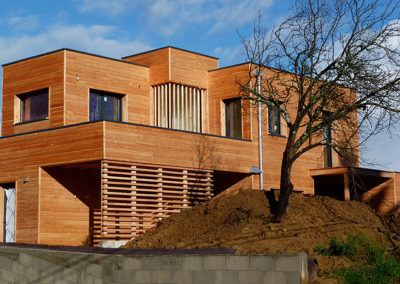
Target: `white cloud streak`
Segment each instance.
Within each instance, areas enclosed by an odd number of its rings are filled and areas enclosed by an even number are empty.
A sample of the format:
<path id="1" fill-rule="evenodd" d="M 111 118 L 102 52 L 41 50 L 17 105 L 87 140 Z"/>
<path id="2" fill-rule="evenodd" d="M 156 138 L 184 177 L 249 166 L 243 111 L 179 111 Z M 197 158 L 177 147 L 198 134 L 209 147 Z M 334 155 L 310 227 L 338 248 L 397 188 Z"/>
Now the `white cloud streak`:
<path id="1" fill-rule="evenodd" d="M 202 26 L 207 28 L 209 33 L 214 33 L 219 32 L 227 28 L 238 28 L 253 20 L 253 16 L 256 15 L 259 5 L 259 1 L 249 0 L 160 0 L 141 1 L 135 0 L 74 0 L 79 5 L 78 9 L 81 13 L 100 12 L 110 16 L 115 16 L 139 11 L 139 22 L 145 24 L 166 37 L 170 37 L 175 34 L 184 30 L 189 26 Z M 262 0 L 260 3 L 260 8 L 265 9 L 272 5 L 273 0 Z"/>
<path id="2" fill-rule="evenodd" d="M 12 17 L 8 19 L 8 24 L 11 29 L 17 31 L 31 31 L 35 30 L 38 26 L 39 24 L 39 20 L 38 16 L 34 15 L 26 15 L 21 16 L 18 16 Z"/>
<path id="3" fill-rule="evenodd" d="M 82 25 L 76 25 L 70 26 L 66 25 L 49 27 L 46 31 L 35 35 L 26 35 L 13 38 L 8 37 L 0 37 L 0 63 L 3 64 L 7 62 L 19 59 L 41 53 L 65 47 L 71 48 L 117 58 L 137 52 L 152 49 L 149 45 L 137 40 L 127 40 L 114 38 L 113 34 L 116 30 L 114 26 L 95 25 L 87 27 Z"/>
<path id="4" fill-rule="evenodd" d="M 143 15 L 148 24 L 155 28 L 159 29 L 161 33 L 168 37 L 189 25 L 203 25 L 208 27 L 208 33 L 216 33 L 228 27 L 235 28 L 239 27 L 253 20 L 253 16 L 256 15 L 259 5 L 258 1 L 250 0 L 222 0 L 218 1 L 210 0 L 155 0 L 145 11 Z M 263 0 L 259 8 L 264 9 L 272 5 L 273 0 Z"/>
<path id="5" fill-rule="evenodd" d="M 120 15 L 124 13 L 134 6 L 135 2 L 139 1 L 119 0 L 80 0 L 75 2 L 80 2 L 80 6 L 78 8 L 79 12 L 84 13 L 97 12 L 101 12 L 110 16 L 116 16 Z"/>
<path id="6" fill-rule="evenodd" d="M 229 65 L 237 64 L 243 62 L 238 62 L 238 58 L 245 58 L 244 55 L 244 50 L 242 45 L 236 45 L 238 46 L 228 47 L 222 47 L 220 46 L 214 49 L 212 53 L 215 56 L 224 60 L 224 62 L 228 64 Z"/>

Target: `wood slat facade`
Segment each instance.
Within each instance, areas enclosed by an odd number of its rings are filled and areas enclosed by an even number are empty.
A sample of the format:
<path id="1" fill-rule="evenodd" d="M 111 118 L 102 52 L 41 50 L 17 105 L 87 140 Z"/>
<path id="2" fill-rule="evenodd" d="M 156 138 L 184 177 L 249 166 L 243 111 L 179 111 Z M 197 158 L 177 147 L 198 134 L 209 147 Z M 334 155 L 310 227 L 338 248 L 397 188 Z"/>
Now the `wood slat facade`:
<path id="1" fill-rule="evenodd" d="M 100 239 L 105 240 L 129 240 L 143 233 L 148 229 L 155 227 L 158 221 L 191 206 L 211 199 L 213 195 L 213 172 L 209 170 L 189 169 L 116 161 L 102 160 L 101 211 L 101 232 Z"/>
<path id="2" fill-rule="evenodd" d="M 259 165 L 258 149 L 257 112 L 247 101 L 240 101 L 240 138 L 226 137 L 226 102 L 237 98 L 239 91 L 237 83 L 249 80 L 249 63 L 218 69 L 218 59 L 172 47 L 166 47 L 117 60 L 68 49 L 64 49 L 3 65 L 2 120 L 2 135 L 0 139 L 0 186 L 14 182 L 16 189 L 16 242 L 65 245 L 99 244 L 102 239 L 130 239 L 152 227 L 160 219 L 200 201 L 208 200 L 215 194 L 232 194 L 240 188 L 259 189 L 259 176 L 249 169 Z M 279 188 L 280 164 L 286 141 L 286 126 L 281 124 L 282 135 L 276 136 L 268 132 L 268 110 L 262 110 L 264 184 L 266 190 Z M 324 168 L 324 150 L 316 147 L 299 158 L 293 166 L 292 180 L 296 190 L 314 194 L 315 182 L 310 169 Z M 115 94 L 120 101 L 120 121 L 90 120 L 91 105 L 90 94 L 92 90 Z M 22 121 L 21 94 L 42 89 L 48 90 L 48 115 L 36 121 Z M 400 179 L 398 173 L 392 173 L 391 180 L 385 183 L 388 190 L 376 197 L 388 201 L 395 211 L 400 201 Z M 333 166 L 341 167 L 345 164 L 334 154 Z M 294 113 L 296 103 L 292 102 L 288 110 Z M 268 76 L 269 68 L 264 73 Z"/>

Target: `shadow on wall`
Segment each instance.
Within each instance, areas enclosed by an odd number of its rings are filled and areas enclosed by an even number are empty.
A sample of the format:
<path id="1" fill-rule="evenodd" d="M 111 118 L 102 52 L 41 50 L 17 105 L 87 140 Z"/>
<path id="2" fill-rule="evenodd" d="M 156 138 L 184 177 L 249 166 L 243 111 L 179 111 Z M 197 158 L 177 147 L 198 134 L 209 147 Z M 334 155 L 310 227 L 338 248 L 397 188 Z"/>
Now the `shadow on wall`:
<path id="1" fill-rule="evenodd" d="M 42 209 L 49 211 L 46 216 L 50 216 L 46 218 L 58 218 L 58 220 L 48 220 L 57 223 L 53 226 L 63 228 L 67 231 L 73 230 L 77 230 L 77 238 L 78 236 L 78 231 L 86 231 L 88 235 L 87 240 L 82 240 L 80 236 L 78 240 L 69 240 L 77 245 L 81 245 L 83 241 L 91 243 L 93 237 L 94 219 L 95 210 L 101 209 L 101 167 L 100 162 L 97 163 L 83 164 L 67 166 L 62 166 L 45 168 L 44 171 L 48 174 L 48 178 L 43 178 L 42 183 L 42 189 L 45 194 L 42 200 Z M 45 230 L 50 232 L 54 229 L 48 228 Z"/>
<path id="2" fill-rule="evenodd" d="M 214 171 L 214 196 L 215 196 L 222 193 L 228 193 L 226 194 L 233 193 L 239 190 L 239 188 L 245 188 L 245 184 L 243 183 L 245 178 L 250 177 L 250 174 L 236 173 L 230 172 Z"/>

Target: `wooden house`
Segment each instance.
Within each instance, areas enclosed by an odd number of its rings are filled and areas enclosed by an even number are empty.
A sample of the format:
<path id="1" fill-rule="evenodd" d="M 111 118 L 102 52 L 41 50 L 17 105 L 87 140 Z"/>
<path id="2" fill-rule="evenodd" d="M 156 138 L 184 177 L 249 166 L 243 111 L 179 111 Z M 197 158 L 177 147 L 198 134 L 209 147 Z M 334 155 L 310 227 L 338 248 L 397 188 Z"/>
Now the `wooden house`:
<path id="1" fill-rule="evenodd" d="M 6 223 L 0 229 L 5 241 L 60 245 L 80 245 L 89 241 L 96 245 L 102 240 L 127 240 L 154 226 L 163 217 L 223 192 L 233 192 L 240 188 L 260 190 L 258 168 L 259 162 L 257 117 L 247 101 L 238 99 L 238 86 L 235 82 L 248 80 L 250 65 L 246 63 L 220 68 L 217 58 L 172 47 L 166 47 L 130 56 L 119 60 L 68 49 L 62 49 L 3 65 L 2 118 L 0 144 L 0 186 L 6 194 L 0 194 L 0 216 Z M 350 179 L 356 171 L 368 179 L 372 193 L 363 199 L 371 199 L 381 212 L 390 212 L 400 203 L 400 175 L 395 173 L 344 167 L 337 156 L 332 156 L 331 169 L 324 166 L 324 149 L 316 148 L 303 155 L 295 164 L 292 177 L 296 190 L 309 194 L 320 193 L 348 199 Z M 266 190 L 279 188 L 280 162 L 286 139 L 286 128 L 278 119 L 271 123 L 273 116 L 264 109 L 262 116 L 264 186 Z M 339 191 L 333 188 L 333 184 L 345 189 Z"/>

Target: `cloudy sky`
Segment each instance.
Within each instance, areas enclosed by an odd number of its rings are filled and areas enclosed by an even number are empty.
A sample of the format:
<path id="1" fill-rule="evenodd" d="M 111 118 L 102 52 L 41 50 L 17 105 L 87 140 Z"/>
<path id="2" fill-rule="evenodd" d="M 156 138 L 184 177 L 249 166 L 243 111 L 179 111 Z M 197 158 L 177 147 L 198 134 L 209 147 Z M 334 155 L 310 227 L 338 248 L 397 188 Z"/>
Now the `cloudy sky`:
<path id="1" fill-rule="evenodd" d="M 291 1 L 263 0 L 259 1 L 255 0 L 135 0 L 72 0 L 68 1 L 16 0 L 16 1 L 2 1 L 0 16 L 0 64 L 65 47 L 116 58 L 169 45 L 214 56 L 219 57 L 221 67 L 246 61 L 238 34 L 250 35 L 254 18 L 260 4 L 267 22 L 267 27 L 272 27 L 283 19 L 292 5 Z M 394 136 L 391 140 L 386 132 L 369 142 L 367 151 L 362 152 L 363 157 L 376 163 L 373 167 L 400 171 L 400 138 Z"/>

